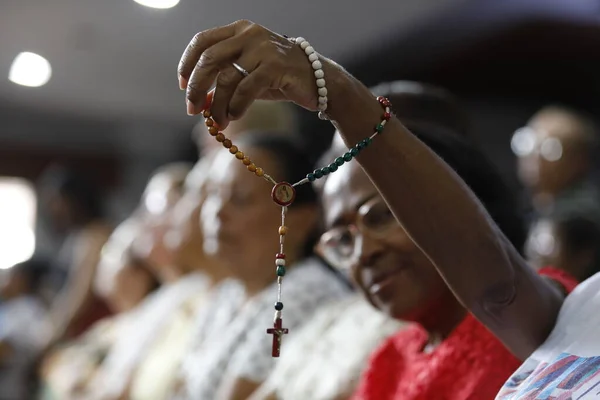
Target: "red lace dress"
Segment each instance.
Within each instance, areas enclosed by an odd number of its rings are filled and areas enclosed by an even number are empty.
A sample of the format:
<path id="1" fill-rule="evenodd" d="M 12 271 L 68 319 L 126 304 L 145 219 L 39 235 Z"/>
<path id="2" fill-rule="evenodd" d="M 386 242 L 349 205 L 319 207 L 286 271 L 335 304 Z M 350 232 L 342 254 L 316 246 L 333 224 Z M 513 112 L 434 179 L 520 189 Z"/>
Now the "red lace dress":
<path id="1" fill-rule="evenodd" d="M 390 399 L 407 400 L 480 400 L 494 399 L 499 390 L 508 378 L 521 364 L 484 325 L 469 314 L 439 346 L 429 353 L 421 352 L 428 340 L 427 332 L 417 324 L 403 330 L 388 339 L 372 356 L 368 367 L 352 400 L 386 400 Z M 551 268 L 544 268 L 538 272 L 558 282 L 570 293 L 578 283 L 565 272 Z"/>

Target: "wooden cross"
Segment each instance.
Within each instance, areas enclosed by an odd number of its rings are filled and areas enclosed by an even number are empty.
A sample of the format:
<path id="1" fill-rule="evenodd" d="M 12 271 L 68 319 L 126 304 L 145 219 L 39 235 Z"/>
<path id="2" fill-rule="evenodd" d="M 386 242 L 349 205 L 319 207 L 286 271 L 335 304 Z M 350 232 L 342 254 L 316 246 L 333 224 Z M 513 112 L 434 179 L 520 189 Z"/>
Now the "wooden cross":
<path id="1" fill-rule="evenodd" d="M 267 329 L 267 333 L 273 335 L 272 353 L 272 357 L 276 358 L 280 356 L 280 352 L 281 348 L 282 338 L 284 334 L 288 334 L 289 330 L 287 328 L 283 328 L 282 323 L 282 318 L 276 318 L 274 323 L 274 327 Z"/>

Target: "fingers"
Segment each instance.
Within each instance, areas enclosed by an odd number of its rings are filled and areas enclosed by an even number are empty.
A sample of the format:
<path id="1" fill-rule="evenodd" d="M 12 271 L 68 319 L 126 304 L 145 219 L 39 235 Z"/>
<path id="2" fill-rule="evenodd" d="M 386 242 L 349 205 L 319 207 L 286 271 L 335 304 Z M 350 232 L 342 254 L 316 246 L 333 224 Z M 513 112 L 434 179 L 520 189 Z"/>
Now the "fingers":
<path id="1" fill-rule="evenodd" d="M 260 65 L 254 71 L 240 81 L 232 95 L 229 103 L 228 112 L 228 119 L 233 120 L 241 118 L 250 106 L 256 99 L 263 98 L 263 94 L 270 89 L 271 79 L 268 67 Z"/>
<path id="2" fill-rule="evenodd" d="M 221 27 L 210 29 L 196 34 L 185 49 L 178 65 L 178 76 L 181 89 L 185 89 L 188 80 L 194 68 L 200 59 L 201 55 L 210 47 L 222 41 L 234 36 L 236 32 L 236 24 L 240 24 L 240 21 L 232 24 Z"/>

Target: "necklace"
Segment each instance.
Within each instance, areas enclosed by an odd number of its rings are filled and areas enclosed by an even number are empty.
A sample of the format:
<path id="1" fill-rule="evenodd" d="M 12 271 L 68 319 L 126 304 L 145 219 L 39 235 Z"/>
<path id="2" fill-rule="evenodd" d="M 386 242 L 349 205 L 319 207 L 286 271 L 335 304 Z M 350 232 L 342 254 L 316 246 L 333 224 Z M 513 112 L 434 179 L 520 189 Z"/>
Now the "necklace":
<path id="1" fill-rule="evenodd" d="M 281 209 L 281 224 L 278 229 L 279 243 L 279 250 L 275 257 L 275 270 L 277 282 L 277 298 L 274 306 L 275 311 L 273 327 L 267 329 L 266 333 L 272 335 L 272 357 L 280 357 L 282 340 L 284 335 L 289 333 L 289 329 L 283 327 L 282 311 L 284 307 L 282 300 L 282 287 L 283 279 L 286 273 L 286 257 L 284 249 L 285 239 L 289 229 L 286 225 L 286 217 L 287 211 L 294 201 L 296 196 L 296 187 L 313 182 L 334 172 L 345 163 L 349 162 L 363 150 L 371 144 L 373 139 L 383 131 L 385 125 L 391 116 L 391 104 L 387 98 L 380 96 L 376 98 L 384 109 L 384 113 L 379 124 L 375 126 L 374 131 L 370 136 L 364 139 L 326 166 L 315 170 L 309 173 L 301 180 L 292 184 L 284 181 L 278 182 L 258 166 L 221 132 L 212 117 L 210 109 L 206 109 L 202 112 L 209 134 L 222 144 L 233 155 L 244 164 L 249 171 L 272 185 L 271 198 Z"/>

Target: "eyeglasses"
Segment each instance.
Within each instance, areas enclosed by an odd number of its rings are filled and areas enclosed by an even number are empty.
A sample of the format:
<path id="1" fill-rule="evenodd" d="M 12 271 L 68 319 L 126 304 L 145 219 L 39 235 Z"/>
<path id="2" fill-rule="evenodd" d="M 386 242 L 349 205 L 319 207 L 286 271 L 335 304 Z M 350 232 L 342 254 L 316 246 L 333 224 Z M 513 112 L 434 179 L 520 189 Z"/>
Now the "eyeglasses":
<path id="1" fill-rule="evenodd" d="M 371 238 L 378 239 L 386 239 L 391 231 L 399 227 L 399 225 L 386 203 L 380 198 L 376 198 L 369 201 L 360 207 L 357 214 L 355 223 L 344 226 L 334 228 L 324 233 L 321 237 L 317 246 L 317 251 L 329 264 L 338 269 L 346 271 L 350 269 L 360 255 L 359 250 L 362 245 L 363 236 L 368 234 Z"/>
<path id="2" fill-rule="evenodd" d="M 511 148 L 514 154 L 519 157 L 523 157 L 538 153 L 546 160 L 552 162 L 558 161 L 563 156 L 563 145 L 559 139 L 551 137 L 545 138 L 540 140 L 535 130 L 529 127 L 524 127 L 515 131 L 511 140 Z"/>

